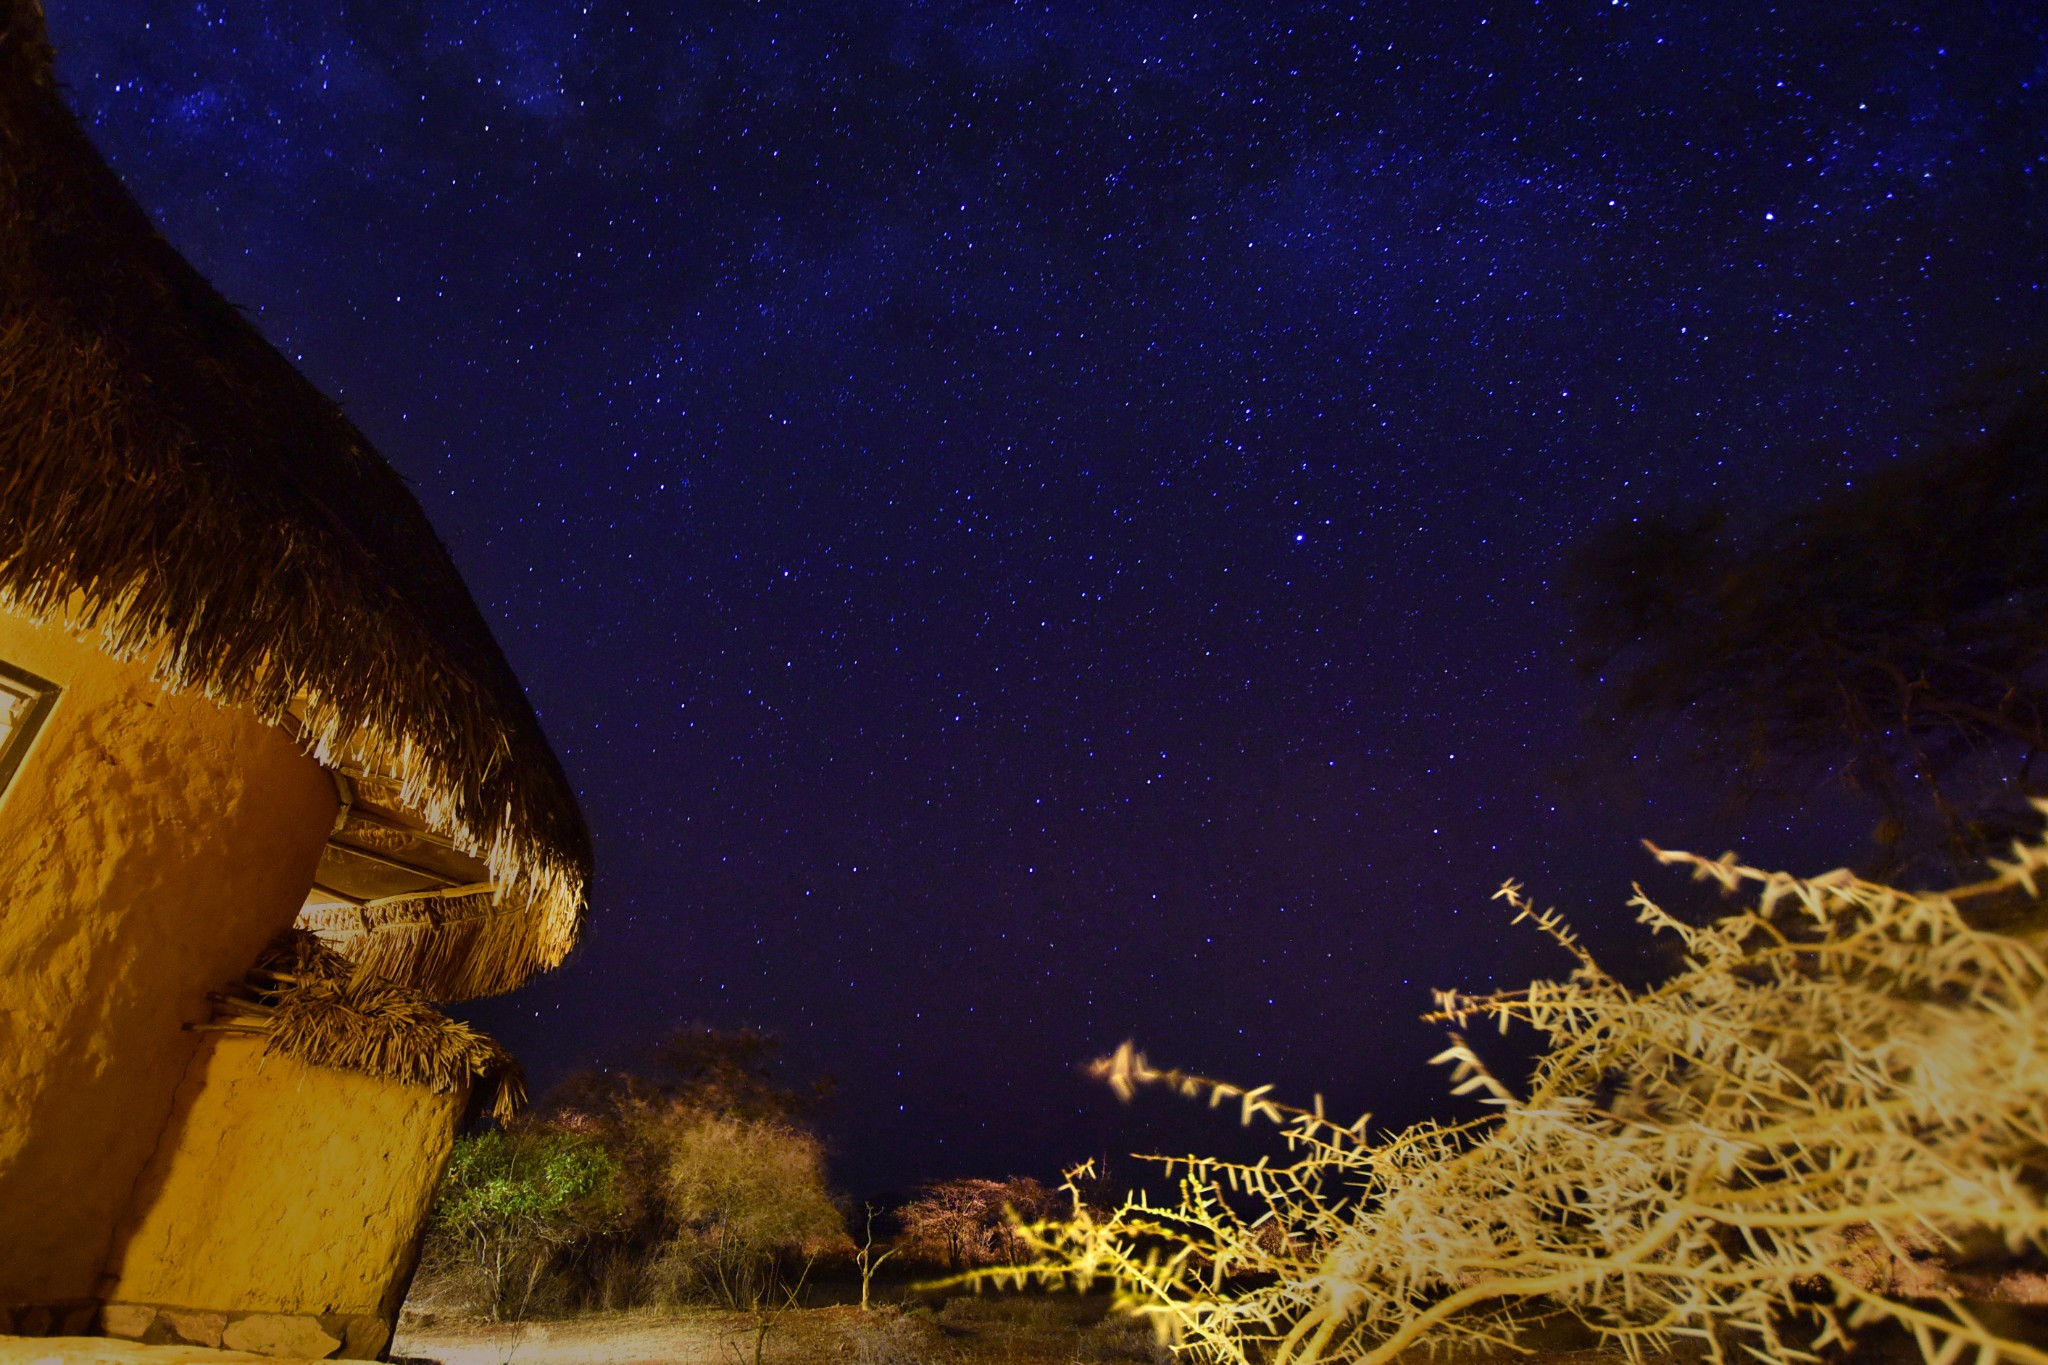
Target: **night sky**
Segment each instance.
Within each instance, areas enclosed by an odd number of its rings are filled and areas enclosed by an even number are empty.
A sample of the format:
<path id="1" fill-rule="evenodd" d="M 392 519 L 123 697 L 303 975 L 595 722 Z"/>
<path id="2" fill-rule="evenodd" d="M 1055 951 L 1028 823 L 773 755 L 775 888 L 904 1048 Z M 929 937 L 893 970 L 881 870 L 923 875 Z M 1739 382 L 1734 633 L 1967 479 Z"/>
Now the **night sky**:
<path id="1" fill-rule="evenodd" d="M 1628 881 L 1655 881 L 1637 838 L 1819 869 L 1849 857 L 1860 818 L 1777 808 L 1734 827 L 1686 774 L 1640 772 L 1627 800 L 1576 776 L 1589 749 L 1559 569 L 1571 544 L 1617 516 L 1716 497 L 1765 515 L 1911 451 L 1934 403 L 1969 366 L 2048 342 L 2048 12 L 2033 4 L 1442 3 L 1351 7 L 964 4 L 128 3 L 46 0 L 72 107 L 170 239 L 352 415 L 417 490 L 541 713 L 593 825 L 599 863 L 586 942 L 566 967 L 508 999 L 465 1007 L 548 1080 L 690 1020 L 780 1031 L 796 1067 L 839 1077 L 828 1125 L 838 1181 L 861 1193 L 951 1174 L 1052 1174 L 1072 1156 L 1243 1142 L 1230 1125 L 1163 1099 L 1124 1113 L 1075 1064 L 1132 1036 L 1158 1059 L 1405 1122 L 1434 1105 L 1429 987 L 1506 985 L 1569 968 L 1487 900 L 1512 875 L 1604 942 L 1629 942 Z"/>

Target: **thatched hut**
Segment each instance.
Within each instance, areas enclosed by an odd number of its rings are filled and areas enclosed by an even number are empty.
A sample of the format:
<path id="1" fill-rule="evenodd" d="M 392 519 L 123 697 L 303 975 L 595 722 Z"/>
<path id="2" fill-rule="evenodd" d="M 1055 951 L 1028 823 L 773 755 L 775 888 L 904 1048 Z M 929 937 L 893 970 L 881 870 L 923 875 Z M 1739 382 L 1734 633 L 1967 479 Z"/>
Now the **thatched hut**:
<path id="1" fill-rule="evenodd" d="M 503 1092 L 504 1059 L 427 1004 L 508 990 L 563 959 L 579 930 L 589 842 L 568 783 L 478 610 L 414 498 L 360 433 L 157 235 L 59 100 L 37 0 L 0 0 L 0 1333 L 106 1329 L 216 1339 L 258 1315 L 276 1351 L 307 1345 L 310 1322 L 357 1354 L 394 1310 L 454 1126 L 479 1085 Z M 347 1267 L 322 1269 L 337 1243 L 362 1250 Z"/>

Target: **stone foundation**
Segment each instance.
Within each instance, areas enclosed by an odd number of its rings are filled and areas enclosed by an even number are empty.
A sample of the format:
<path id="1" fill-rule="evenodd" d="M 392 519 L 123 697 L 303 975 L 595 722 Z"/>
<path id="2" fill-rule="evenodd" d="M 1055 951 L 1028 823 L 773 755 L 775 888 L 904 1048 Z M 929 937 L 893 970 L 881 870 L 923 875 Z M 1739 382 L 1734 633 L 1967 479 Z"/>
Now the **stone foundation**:
<path id="1" fill-rule="evenodd" d="M 72 1302 L 53 1304 L 0 1306 L 0 1336 L 43 1337 L 105 1336 L 150 1345 L 184 1345 L 299 1359 L 381 1360 L 392 1336 L 390 1325 L 381 1317 L 364 1314 L 313 1314 L 203 1309 L 174 1305 Z"/>

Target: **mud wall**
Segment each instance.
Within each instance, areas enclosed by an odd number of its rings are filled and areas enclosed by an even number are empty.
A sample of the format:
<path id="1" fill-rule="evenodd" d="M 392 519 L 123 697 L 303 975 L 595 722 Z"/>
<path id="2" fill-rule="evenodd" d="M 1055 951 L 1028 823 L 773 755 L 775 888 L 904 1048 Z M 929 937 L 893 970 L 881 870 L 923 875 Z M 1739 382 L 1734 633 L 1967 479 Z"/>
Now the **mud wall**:
<path id="1" fill-rule="evenodd" d="M 163 1130 L 199 1038 L 180 1026 L 209 1017 L 205 993 L 239 978 L 271 935 L 290 924 L 306 892 L 338 804 L 331 782 L 282 734 L 241 711 L 162 691 L 141 665 L 115 663 L 84 641 L 0 609 L 0 657 L 64 689 L 0 806 L 0 1306 L 97 1298 L 116 1230 Z"/>
<path id="2" fill-rule="evenodd" d="M 199 1309 L 395 1318 L 422 1228 L 449 1156 L 466 1095 L 444 1095 L 394 1081 L 263 1054 L 263 1039 L 241 1034 L 208 1034 L 179 1088 L 164 1140 L 136 1187 L 136 1201 L 109 1262 L 109 1302 Z"/>

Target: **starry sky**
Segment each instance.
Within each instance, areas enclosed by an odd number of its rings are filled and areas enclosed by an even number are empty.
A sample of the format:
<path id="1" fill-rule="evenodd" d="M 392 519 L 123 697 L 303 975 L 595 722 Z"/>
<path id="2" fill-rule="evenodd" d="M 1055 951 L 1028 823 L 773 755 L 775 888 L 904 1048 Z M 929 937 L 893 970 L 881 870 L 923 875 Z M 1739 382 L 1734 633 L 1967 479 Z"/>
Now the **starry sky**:
<path id="1" fill-rule="evenodd" d="M 1575 541 L 1619 516 L 1713 498 L 1767 514 L 1911 451 L 1932 406 L 1967 367 L 2048 342 L 2048 13 L 2031 4 L 1840 5 L 1559 0 L 1393 4 L 703 4 L 45 0 L 71 106 L 165 234 L 353 416 L 416 489 L 529 691 L 583 799 L 600 859 L 586 942 L 566 967 L 514 996 L 465 1008 L 548 1080 L 689 1020 L 778 1030 L 794 1067 L 839 1078 L 827 1125 L 840 1184 L 874 1193 L 949 1174 L 1051 1174 L 1077 1156 L 1248 1143 L 1230 1124 L 1161 1099 L 1123 1111 L 1075 1065 L 1131 1036 L 1164 1061 L 1399 1121 L 1441 1109 L 1428 988 L 1512 984 L 1568 968 L 1487 901 L 1508 876 L 1626 955 L 1630 879 L 1661 888 L 1637 838 L 1819 869 L 1849 857 L 1826 802 L 1732 820 L 1687 775 L 1636 772 L 1627 790 L 1592 780 L 1560 565 Z"/>

